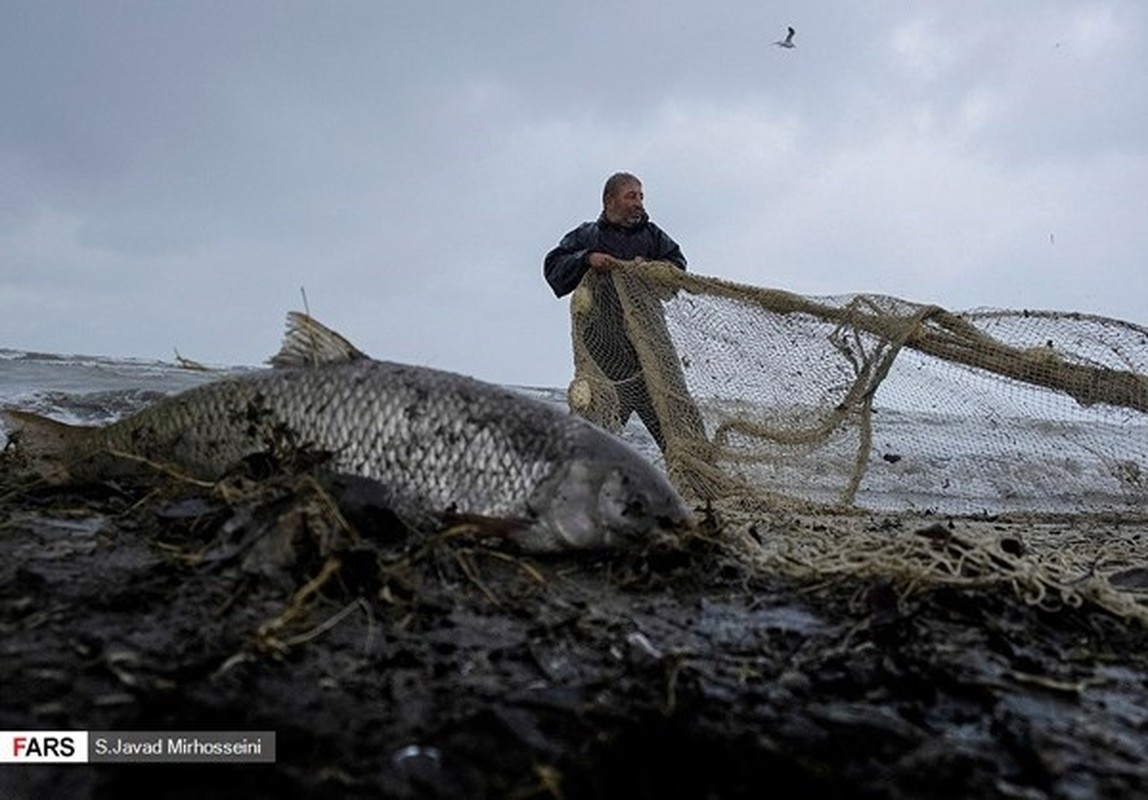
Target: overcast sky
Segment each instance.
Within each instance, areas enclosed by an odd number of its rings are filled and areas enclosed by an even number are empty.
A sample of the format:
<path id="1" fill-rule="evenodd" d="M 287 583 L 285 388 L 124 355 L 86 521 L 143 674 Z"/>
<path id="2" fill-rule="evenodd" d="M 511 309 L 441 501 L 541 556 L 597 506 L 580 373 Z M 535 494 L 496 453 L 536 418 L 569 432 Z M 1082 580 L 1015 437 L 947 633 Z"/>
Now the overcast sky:
<path id="1" fill-rule="evenodd" d="M 680 243 L 694 272 L 815 295 L 879 292 L 959 310 L 986 307 L 1080 310 L 1148 324 L 1148 6 L 1142 1 L 851 2 L 518 0 L 228 1 L 0 0 L 0 348 L 170 359 L 174 353 L 213 364 L 259 364 L 279 347 L 286 310 L 301 307 L 301 286 L 315 315 L 375 357 L 450 369 L 509 384 L 565 386 L 571 374 L 567 299 L 556 300 L 541 276 L 541 259 L 566 231 L 598 214 L 604 177 L 623 168 L 643 177 L 650 216 Z M 771 46 L 789 24 L 798 29 L 794 50 Z"/>

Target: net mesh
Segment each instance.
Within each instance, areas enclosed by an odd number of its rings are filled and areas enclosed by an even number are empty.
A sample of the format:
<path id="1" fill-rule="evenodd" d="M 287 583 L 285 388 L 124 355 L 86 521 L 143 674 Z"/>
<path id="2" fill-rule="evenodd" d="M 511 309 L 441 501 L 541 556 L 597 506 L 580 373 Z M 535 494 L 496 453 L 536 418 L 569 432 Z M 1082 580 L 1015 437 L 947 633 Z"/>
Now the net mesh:
<path id="1" fill-rule="evenodd" d="M 765 512 L 834 511 L 843 521 L 858 511 L 975 515 L 1028 514 L 1113 515 L 1123 523 L 1148 514 L 1148 329 L 1128 322 L 1074 313 L 986 310 L 956 313 L 887 296 L 808 297 L 684 272 L 666 263 L 644 263 L 586 275 L 571 301 L 575 375 L 567 393 L 571 409 L 616 432 L 636 413 L 663 452 L 667 471 L 682 493 L 717 509 L 737 529 L 736 514 L 744 515 L 744 529 Z M 938 562 L 936 542 L 924 537 L 880 538 L 880 548 L 851 521 L 819 537 L 802 528 L 799 544 L 785 545 L 786 531 L 773 530 L 768 546 L 753 543 L 751 556 L 792 571 L 835 569 L 846 563 L 856 572 L 907 565 L 933 564 L 932 579 L 950 582 L 962 569 Z M 1063 585 L 1074 569 L 1095 571 L 1097 553 L 1082 554 L 1076 567 L 1033 555 L 1042 548 L 1026 545 L 1026 557 L 1038 559 L 1024 574 L 1044 576 L 1046 588 Z M 964 549 L 986 550 L 981 578 L 1017 572 L 991 556 L 1000 544 L 973 537 Z M 1127 568 L 1129 543 L 1119 543 L 1123 555 L 1112 569 Z M 819 553 L 813 561 L 793 558 L 797 551 Z M 1027 595 L 1044 597 L 1030 583 Z M 1044 534 L 1030 526 L 1029 539 Z"/>

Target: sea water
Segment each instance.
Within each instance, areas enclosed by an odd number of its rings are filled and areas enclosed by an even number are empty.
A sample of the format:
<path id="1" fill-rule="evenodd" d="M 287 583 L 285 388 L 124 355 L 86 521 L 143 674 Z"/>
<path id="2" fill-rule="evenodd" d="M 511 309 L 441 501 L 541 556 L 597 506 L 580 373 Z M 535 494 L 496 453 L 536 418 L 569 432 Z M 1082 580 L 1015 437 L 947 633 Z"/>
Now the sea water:
<path id="1" fill-rule="evenodd" d="M 1148 415 L 1117 408 L 1101 416 L 1077 414 L 1071 402 L 1041 417 L 1030 409 L 1018 408 L 1010 418 L 996 411 L 996 420 L 1007 421 L 1011 433 L 1002 439 L 994 421 L 981 414 L 955 414 L 950 411 L 897 406 L 892 385 L 885 401 L 879 393 L 872 447 L 855 505 L 872 510 L 986 514 L 1013 512 L 1148 512 Z M 72 424 L 101 425 L 120 419 L 163 397 L 227 375 L 241 374 L 255 367 L 192 368 L 168 362 L 0 350 L 0 407 L 26 410 Z M 771 467 L 768 488 L 783 493 L 791 486 L 797 495 L 833 504 L 854 465 L 854 454 L 814 455 L 810 458 Z M 663 461 L 655 443 L 635 415 L 624 427 L 621 437 L 656 463 Z M 555 387 L 507 387 L 566 410 L 565 391 Z M 6 432 L 0 422 L 0 447 L 7 442 Z"/>

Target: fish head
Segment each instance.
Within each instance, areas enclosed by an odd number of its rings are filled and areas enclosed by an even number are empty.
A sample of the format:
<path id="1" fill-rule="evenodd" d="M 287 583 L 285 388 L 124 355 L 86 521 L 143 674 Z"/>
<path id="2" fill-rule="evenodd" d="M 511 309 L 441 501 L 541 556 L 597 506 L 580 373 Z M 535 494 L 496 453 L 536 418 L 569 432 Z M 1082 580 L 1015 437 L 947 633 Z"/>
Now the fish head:
<path id="1" fill-rule="evenodd" d="M 658 534 L 686 529 L 695 525 L 692 513 L 663 473 L 637 453 L 619 442 L 617 447 L 608 447 L 562 461 L 535 493 L 530 505 L 538 516 L 529 533 L 518 538 L 520 545 L 529 550 L 548 551 L 626 547 L 645 544 Z"/>

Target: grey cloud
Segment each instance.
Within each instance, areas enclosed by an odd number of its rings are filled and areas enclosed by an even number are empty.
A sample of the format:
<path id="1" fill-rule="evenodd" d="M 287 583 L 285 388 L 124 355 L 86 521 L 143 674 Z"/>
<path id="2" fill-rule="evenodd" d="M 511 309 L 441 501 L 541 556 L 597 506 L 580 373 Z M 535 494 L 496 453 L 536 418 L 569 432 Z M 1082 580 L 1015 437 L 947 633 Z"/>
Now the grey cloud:
<path id="1" fill-rule="evenodd" d="M 944 305 L 1005 304 L 1058 305 L 1148 321 L 1148 306 L 1126 290 L 1145 252 L 1143 184 L 1148 178 L 1143 11 L 1136 1 L 980 3 L 942 5 L 807 3 L 409 2 L 44 2 L 5 4 L 0 44 L 11 68 L 0 72 L 0 285 L 22 300 L 1 306 L 0 347 L 100 348 L 108 354 L 166 357 L 173 342 L 188 356 L 220 362 L 260 360 L 275 348 L 284 312 L 304 285 L 322 317 L 371 352 L 515 382 L 563 385 L 569 372 L 568 307 L 551 296 L 540 275 L 542 254 L 568 229 L 596 214 L 601 180 L 614 169 L 633 169 L 647 181 L 649 207 L 701 272 L 810 292 L 884 291 Z M 769 46 L 789 23 L 799 30 L 793 52 Z M 38 303 L 36 320 L 20 315 Z"/>

